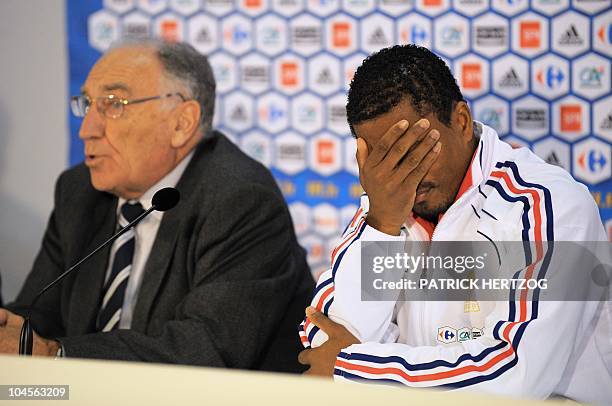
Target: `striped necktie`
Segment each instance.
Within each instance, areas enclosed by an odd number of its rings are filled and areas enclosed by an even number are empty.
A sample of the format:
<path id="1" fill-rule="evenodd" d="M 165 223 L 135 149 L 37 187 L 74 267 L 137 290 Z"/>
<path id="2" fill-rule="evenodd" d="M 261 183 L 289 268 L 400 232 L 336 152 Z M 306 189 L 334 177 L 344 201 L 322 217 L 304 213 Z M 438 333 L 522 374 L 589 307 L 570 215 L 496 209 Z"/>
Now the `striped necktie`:
<path id="1" fill-rule="evenodd" d="M 111 272 L 107 279 L 103 289 L 102 303 L 98 316 L 97 325 L 98 331 L 107 332 L 118 328 L 126 289 L 131 270 L 135 244 L 135 236 L 134 229 L 131 228 L 115 241 L 116 250 L 112 261 Z M 122 205 L 118 221 L 120 227 L 124 227 L 144 212 L 142 205 L 138 202 L 134 203 L 127 202 Z"/>

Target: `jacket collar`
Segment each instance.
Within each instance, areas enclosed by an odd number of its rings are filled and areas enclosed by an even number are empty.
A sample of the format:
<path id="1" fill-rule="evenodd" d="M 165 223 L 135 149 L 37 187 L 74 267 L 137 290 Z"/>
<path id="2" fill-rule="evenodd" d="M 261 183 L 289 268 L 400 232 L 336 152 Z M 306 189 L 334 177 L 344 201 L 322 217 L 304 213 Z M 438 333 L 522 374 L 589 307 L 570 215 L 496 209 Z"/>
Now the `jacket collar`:
<path id="1" fill-rule="evenodd" d="M 497 133 L 491 128 L 477 121 L 474 121 L 474 136 L 479 139 L 477 147 L 472 157 L 471 162 L 465 174 L 460 187 L 453 204 L 449 209 L 450 211 L 463 196 L 467 193 L 477 189 L 486 180 L 492 169 L 495 148 L 499 140 Z M 416 222 L 428 233 L 431 240 L 435 226 L 434 224 L 417 216 L 413 216 L 410 223 Z M 439 222 L 446 213 L 439 215 L 438 222 Z"/>

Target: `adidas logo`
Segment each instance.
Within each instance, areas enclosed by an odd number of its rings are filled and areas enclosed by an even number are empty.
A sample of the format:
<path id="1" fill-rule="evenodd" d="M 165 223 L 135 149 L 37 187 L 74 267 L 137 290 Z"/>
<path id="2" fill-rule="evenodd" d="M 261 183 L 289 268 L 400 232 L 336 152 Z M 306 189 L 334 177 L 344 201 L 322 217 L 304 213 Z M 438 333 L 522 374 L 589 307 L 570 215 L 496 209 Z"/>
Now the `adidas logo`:
<path id="1" fill-rule="evenodd" d="M 500 88 L 501 87 L 511 87 L 518 88 L 523 86 L 523 84 L 519 77 L 514 69 L 515 68 L 511 68 L 502 79 L 499 83 Z"/>
<path id="2" fill-rule="evenodd" d="M 388 44 L 388 41 L 386 37 L 382 28 L 378 27 L 373 33 L 370 37 L 369 41 L 369 45 L 376 45 L 383 46 Z"/>
<path id="3" fill-rule="evenodd" d="M 237 106 L 233 111 L 230 117 L 233 120 L 241 122 L 245 122 L 247 119 L 245 112 L 242 106 Z"/>
<path id="4" fill-rule="evenodd" d="M 196 38 L 196 42 L 205 43 L 210 43 L 212 40 L 208 31 L 205 27 L 204 29 L 200 30 Z"/>
<path id="5" fill-rule="evenodd" d="M 600 128 L 606 130 L 612 130 L 612 112 L 610 112 L 607 116 L 602 122 Z"/>
<path id="6" fill-rule="evenodd" d="M 549 163 L 550 164 L 558 166 L 562 166 L 562 165 L 555 151 L 551 151 L 551 153 L 545 158 L 545 162 Z"/>
<path id="7" fill-rule="evenodd" d="M 326 68 L 321 71 L 317 79 L 317 83 L 326 85 L 333 84 L 333 79 L 329 70 L 329 69 Z"/>
<path id="8" fill-rule="evenodd" d="M 584 41 L 582 39 L 578 33 L 578 32 L 573 24 L 572 24 L 568 30 L 563 34 L 559 40 L 559 44 L 562 45 L 582 45 Z"/>

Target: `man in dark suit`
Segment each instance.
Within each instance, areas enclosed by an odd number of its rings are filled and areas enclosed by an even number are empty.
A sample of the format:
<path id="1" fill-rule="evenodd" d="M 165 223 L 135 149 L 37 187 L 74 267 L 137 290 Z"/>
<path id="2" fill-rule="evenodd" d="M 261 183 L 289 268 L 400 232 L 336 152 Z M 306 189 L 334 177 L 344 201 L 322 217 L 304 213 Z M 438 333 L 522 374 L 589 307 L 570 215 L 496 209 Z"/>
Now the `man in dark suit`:
<path id="1" fill-rule="evenodd" d="M 167 212 L 155 212 L 123 236 L 38 301 L 31 315 L 35 333 L 33 353 L 43 355 L 127 360 L 284 371 L 298 371 L 296 356 L 300 348 L 294 332 L 314 286 L 302 248 L 298 246 L 285 202 L 268 170 L 242 153 L 221 133 L 211 130 L 215 92 L 214 78 L 207 60 L 187 44 L 147 43 L 126 43 L 105 54 L 92 69 L 79 95 L 72 100 L 73 113 L 84 117 L 80 131 L 85 147 L 86 162 L 61 174 L 56 186 L 55 203 L 39 254 L 17 300 L 0 313 L 0 352 L 16 353 L 21 317 L 39 290 L 114 233 L 118 228 L 150 206 L 153 193 L 162 187 L 175 186 L 182 195 L 177 207 Z"/>

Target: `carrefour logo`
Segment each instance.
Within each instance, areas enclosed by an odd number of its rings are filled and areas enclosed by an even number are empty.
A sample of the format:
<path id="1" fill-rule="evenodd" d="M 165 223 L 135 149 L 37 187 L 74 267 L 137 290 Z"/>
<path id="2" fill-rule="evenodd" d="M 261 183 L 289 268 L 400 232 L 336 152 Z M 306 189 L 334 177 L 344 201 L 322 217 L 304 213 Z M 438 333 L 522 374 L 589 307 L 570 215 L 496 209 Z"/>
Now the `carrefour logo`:
<path id="1" fill-rule="evenodd" d="M 565 78 L 565 76 L 560 68 L 550 65 L 547 67 L 537 72 L 536 79 L 539 83 L 544 85 L 551 89 L 557 88 L 561 86 Z"/>
<path id="2" fill-rule="evenodd" d="M 230 29 L 227 29 L 224 34 L 226 41 L 231 42 L 235 45 L 241 44 L 248 40 L 249 36 L 249 32 L 243 29 L 238 25 L 236 25 Z"/>
<path id="3" fill-rule="evenodd" d="M 437 340 L 443 343 L 449 343 L 457 341 L 457 330 L 451 327 L 446 326 L 438 328 Z"/>
<path id="4" fill-rule="evenodd" d="M 597 173 L 602 171 L 606 166 L 607 160 L 605 156 L 601 150 L 593 149 L 581 153 L 578 159 L 579 166 L 583 169 L 587 170 L 592 173 Z"/>
<path id="5" fill-rule="evenodd" d="M 574 146 L 574 159 L 573 170 L 576 177 L 592 184 L 596 184 L 609 179 L 612 174 L 611 155 L 611 149 L 609 144 L 597 139 L 591 138 L 579 143 Z"/>
<path id="6" fill-rule="evenodd" d="M 439 334 L 443 340 L 452 340 L 455 338 L 456 334 L 453 332 L 449 330 L 445 330 Z"/>
<path id="7" fill-rule="evenodd" d="M 411 28 L 410 32 L 410 36 L 411 42 L 416 43 L 422 43 L 426 41 L 427 39 L 427 34 L 426 30 L 421 27 L 417 25 L 413 25 Z"/>
<path id="8" fill-rule="evenodd" d="M 272 103 L 267 106 L 262 107 L 259 112 L 260 119 L 265 120 L 272 122 L 282 119 L 285 115 L 284 109 Z"/>
<path id="9" fill-rule="evenodd" d="M 605 43 L 612 44 L 612 24 L 608 24 L 607 27 L 604 23 L 604 25 L 601 25 L 597 31 L 597 37 L 599 38 L 601 42 Z"/>

